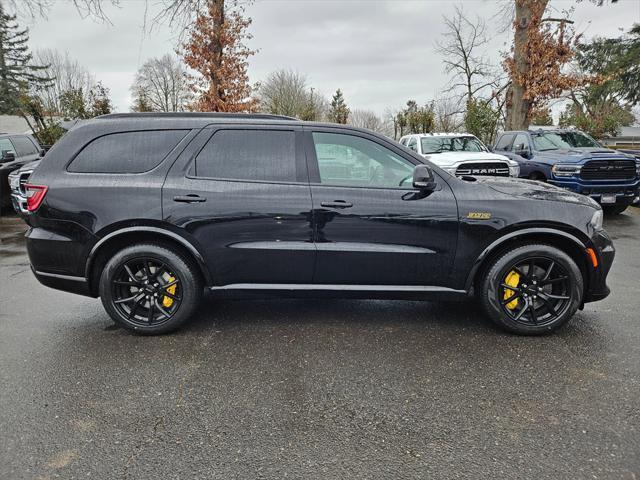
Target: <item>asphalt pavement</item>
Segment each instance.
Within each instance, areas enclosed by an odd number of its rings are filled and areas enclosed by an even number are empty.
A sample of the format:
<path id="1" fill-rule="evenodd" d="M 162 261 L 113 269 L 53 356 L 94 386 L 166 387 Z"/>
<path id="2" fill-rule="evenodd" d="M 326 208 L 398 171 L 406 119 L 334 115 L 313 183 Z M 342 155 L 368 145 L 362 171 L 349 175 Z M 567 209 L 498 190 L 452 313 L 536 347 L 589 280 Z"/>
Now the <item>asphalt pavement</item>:
<path id="1" fill-rule="evenodd" d="M 177 333 L 160 337 L 138 337 L 114 326 L 98 301 L 41 287 L 30 272 L 23 241 L 24 225 L 16 218 L 0 218 L 0 479 L 237 479 L 274 478 L 310 479 L 481 478 L 504 479 L 640 479 L 640 210 L 604 220 L 617 248 L 617 258 L 609 278 L 613 294 L 602 302 L 590 304 L 556 335 L 534 338 L 512 336 L 494 328 L 471 303 L 338 300 L 207 300 L 194 321 Z"/>

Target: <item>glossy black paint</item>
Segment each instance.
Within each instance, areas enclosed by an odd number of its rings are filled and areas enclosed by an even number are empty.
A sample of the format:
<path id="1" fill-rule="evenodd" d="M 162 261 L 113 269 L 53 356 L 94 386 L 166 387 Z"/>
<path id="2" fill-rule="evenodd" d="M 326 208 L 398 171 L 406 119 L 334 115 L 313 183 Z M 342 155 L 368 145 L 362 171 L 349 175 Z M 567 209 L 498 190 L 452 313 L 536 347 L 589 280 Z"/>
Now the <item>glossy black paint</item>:
<path id="1" fill-rule="evenodd" d="M 223 290 L 242 290 L 262 285 L 271 289 L 313 291 L 313 284 L 332 294 L 397 297 L 403 294 L 425 298 L 444 292 L 463 294 L 472 292 L 474 276 L 481 271 L 483 262 L 508 242 L 532 239 L 574 248 L 588 281 L 585 302 L 605 297 L 608 292 L 605 281 L 613 256 L 613 247 L 603 231 L 595 231 L 589 222 L 599 207 L 588 198 L 528 180 L 489 178 L 461 180 L 432 166 L 437 187 L 432 192 L 408 188 L 360 188 L 323 186 L 318 179 L 316 158 L 308 137 L 310 131 L 335 131 L 368 138 L 393 151 L 415 166 L 426 162 L 423 158 L 385 138 L 361 129 L 283 119 L 230 116 L 183 115 L 169 116 L 124 115 L 97 119 L 70 131 L 47 155 L 47 160 L 34 173 L 29 181 L 50 187 L 38 212 L 29 216 L 28 248 L 32 265 L 39 279 L 47 285 L 82 294 L 97 295 L 93 279 L 98 259 L 119 238 L 134 242 L 137 234 L 145 234 L 145 239 L 164 239 L 181 247 L 199 264 L 207 286 Z M 191 162 L 217 128 L 287 129 L 296 132 L 296 161 L 302 173 L 294 182 L 254 182 L 196 178 L 188 174 Z M 121 175 L 68 173 L 65 168 L 81 148 L 97 136 L 113 132 L 180 128 L 191 131 L 156 168 L 146 173 Z M 585 248 L 594 248 L 601 264 L 598 269 L 589 268 Z M 189 201 L 196 196 L 202 201 Z"/>

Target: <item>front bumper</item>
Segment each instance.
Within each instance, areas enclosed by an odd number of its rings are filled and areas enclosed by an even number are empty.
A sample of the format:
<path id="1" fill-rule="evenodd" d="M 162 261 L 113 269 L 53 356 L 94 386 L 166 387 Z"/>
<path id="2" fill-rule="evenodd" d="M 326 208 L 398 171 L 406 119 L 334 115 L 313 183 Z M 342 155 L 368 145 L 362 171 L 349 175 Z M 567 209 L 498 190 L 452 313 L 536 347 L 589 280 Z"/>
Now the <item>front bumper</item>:
<path id="1" fill-rule="evenodd" d="M 569 178 L 563 179 L 553 178 L 548 180 L 548 183 L 577 193 L 589 196 L 600 204 L 603 195 L 615 195 L 616 200 L 614 205 L 630 205 L 638 197 L 640 190 L 640 180 L 630 183 L 585 182 L 577 178 Z"/>
<path id="2" fill-rule="evenodd" d="M 598 261 L 598 266 L 594 268 L 589 261 L 588 266 L 589 272 L 587 280 L 587 287 L 585 291 L 584 303 L 592 302 L 604 299 L 610 294 L 610 290 L 606 283 L 607 277 L 613 263 L 615 256 L 615 249 L 612 241 L 605 230 L 596 231 L 591 239 Z"/>

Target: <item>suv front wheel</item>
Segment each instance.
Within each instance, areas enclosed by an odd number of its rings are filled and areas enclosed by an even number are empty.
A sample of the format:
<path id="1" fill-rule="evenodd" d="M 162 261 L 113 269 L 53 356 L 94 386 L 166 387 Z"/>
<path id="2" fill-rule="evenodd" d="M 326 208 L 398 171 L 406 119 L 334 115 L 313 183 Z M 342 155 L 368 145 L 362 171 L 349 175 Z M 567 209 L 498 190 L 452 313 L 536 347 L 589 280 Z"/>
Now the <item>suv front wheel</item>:
<path id="1" fill-rule="evenodd" d="M 580 269 L 569 255 L 553 246 L 541 244 L 527 244 L 512 249 L 504 253 L 492 262 L 481 285 L 480 293 L 483 306 L 490 318 L 500 327 L 514 333 L 526 335 L 538 335 L 552 332 L 564 324 L 574 315 L 582 301 L 583 279 Z"/>
<path id="2" fill-rule="evenodd" d="M 203 292 L 202 282 L 196 266 L 188 259 L 161 245 L 155 244 L 142 244 L 128 247 L 116 253 L 108 262 L 104 268 L 100 279 L 99 292 L 104 307 L 114 321 L 125 328 L 141 334 L 161 334 L 174 330 L 190 318 L 197 308 Z"/>

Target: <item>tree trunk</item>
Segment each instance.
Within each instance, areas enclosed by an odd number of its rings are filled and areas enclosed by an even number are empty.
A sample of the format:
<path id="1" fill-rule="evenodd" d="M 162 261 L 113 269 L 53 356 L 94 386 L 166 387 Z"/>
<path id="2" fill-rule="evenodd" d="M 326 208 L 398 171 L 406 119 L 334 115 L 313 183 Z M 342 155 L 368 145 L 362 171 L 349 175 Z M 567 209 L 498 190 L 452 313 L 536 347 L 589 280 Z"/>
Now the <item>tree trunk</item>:
<path id="1" fill-rule="evenodd" d="M 530 123 L 531 109 L 531 102 L 525 98 L 525 85 L 521 84 L 521 79 L 528 78 L 530 65 L 528 56 L 529 30 L 533 13 L 531 8 L 533 3 L 537 3 L 542 12 L 545 10 L 549 0 L 515 0 L 515 22 L 514 45 L 514 68 L 519 78 L 513 77 L 511 87 L 507 93 L 508 101 L 507 115 L 505 128 L 508 130 L 524 130 L 528 128 Z"/>
<path id="2" fill-rule="evenodd" d="M 219 75 L 222 70 L 223 50 L 223 37 L 225 14 L 225 0 L 210 0 L 212 16 L 215 21 L 217 31 L 213 39 L 211 46 L 214 56 L 214 62 L 211 83 L 211 90 L 216 93 L 218 100 L 218 107 L 214 109 L 219 111 L 221 106 L 224 102 L 225 93 Z"/>

